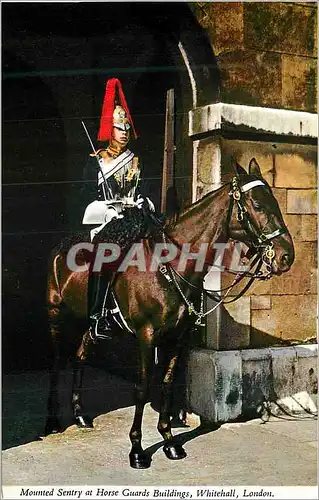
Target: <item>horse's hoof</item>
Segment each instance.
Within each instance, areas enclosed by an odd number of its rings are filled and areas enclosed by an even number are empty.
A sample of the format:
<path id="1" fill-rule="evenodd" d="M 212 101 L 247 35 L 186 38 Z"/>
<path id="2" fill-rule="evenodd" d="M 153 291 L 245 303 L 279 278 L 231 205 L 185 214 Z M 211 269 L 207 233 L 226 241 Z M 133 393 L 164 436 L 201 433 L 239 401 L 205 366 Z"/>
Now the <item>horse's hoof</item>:
<path id="1" fill-rule="evenodd" d="M 150 467 L 151 463 L 151 457 L 147 454 L 143 452 L 141 453 L 135 453 L 131 452 L 129 455 L 130 466 L 133 468 L 138 469 L 146 469 Z"/>
<path id="2" fill-rule="evenodd" d="M 54 417 L 49 417 L 46 422 L 44 435 L 47 436 L 51 434 L 61 433 L 63 429 L 58 418 Z"/>
<path id="3" fill-rule="evenodd" d="M 93 428 L 93 422 L 91 418 L 85 415 L 79 415 L 75 417 L 75 422 L 78 427 L 83 428 Z"/>
<path id="4" fill-rule="evenodd" d="M 175 445 L 164 445 L 163 450 L 167 458 L 171 460 L 179 460 L 185 458 L 187 455 L 184 449 L 181 445 L 177 444 L 173 444 Z"/>

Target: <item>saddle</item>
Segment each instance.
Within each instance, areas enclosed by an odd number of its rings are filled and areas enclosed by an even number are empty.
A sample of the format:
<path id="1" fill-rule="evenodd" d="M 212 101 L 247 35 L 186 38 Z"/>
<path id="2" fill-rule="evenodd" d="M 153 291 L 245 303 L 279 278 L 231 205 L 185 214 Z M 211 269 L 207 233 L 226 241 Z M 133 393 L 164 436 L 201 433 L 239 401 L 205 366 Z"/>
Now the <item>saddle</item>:
<path id="1" fill-rule="evenodd" d="M 150 237 L 159 231 L 163 226 L 164 218 L 158 218 L 145 207 L 137 212 L 133 209 L 128 210 L 127 216 L 122 219 L 110 222 L 105 229 L 105 239 L 109 240 L 110 236 L 113 241 L 121 242 L 127 248 L 133 243 L 140 239 Z M 96 323 L 94 335 L 96 339 L 108 339 L 112 338 L 110 331 L 119 330 L 133 334 L 135 337 L 135 333 L 128 325 L 122 313 L 113 291 L 114 280 L 112 279 L 106 288 L 100 303 L 104 305 L 96 316 Z M 104 228 L 99 235 L 99 241 L 103 240 L 104 232 Z"/>

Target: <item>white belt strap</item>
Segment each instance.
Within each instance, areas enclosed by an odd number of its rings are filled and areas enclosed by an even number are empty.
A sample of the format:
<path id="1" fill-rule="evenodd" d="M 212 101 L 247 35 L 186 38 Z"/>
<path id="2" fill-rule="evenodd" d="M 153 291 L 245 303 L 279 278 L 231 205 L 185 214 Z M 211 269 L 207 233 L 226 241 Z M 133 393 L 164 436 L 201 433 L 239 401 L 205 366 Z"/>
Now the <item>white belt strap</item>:
<path id="1" fill-rule="evenodd" d="M 101 172 L 98 172 L 98 185 L 99 185 L 116 173 L 133 159 L 134 153 L 128 150 L 127 150 L 114 160 L 111 160 L 109 163 L 103 162 L 105 164 L 101 166 L 103 172 L 103 176 Z"/>

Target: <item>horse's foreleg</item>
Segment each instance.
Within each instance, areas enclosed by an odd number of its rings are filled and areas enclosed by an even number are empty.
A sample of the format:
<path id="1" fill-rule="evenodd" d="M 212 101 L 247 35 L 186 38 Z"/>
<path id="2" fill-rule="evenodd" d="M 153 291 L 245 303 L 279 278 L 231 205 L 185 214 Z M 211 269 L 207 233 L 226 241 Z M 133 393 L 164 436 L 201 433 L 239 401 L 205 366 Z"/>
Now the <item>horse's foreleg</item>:
<path id="1" fill-rule="evenodd" d="M 140 341 L 140 363 L 139 367 L 138 382 L 135 389 L 135 413 L 133 423 L 129 434 L 132 445 L 131 451 L 129 457 L 131 467 L 139 469 L 149 468 L 151 463 L 151 457 L 144 452 L 141 444 L 142 436 L 142 421 L 144 408 L 149 396 L 149 389 L 152 366 L 152 351 L 153 353 L 151 338 L 153 330 L 150 328 L 145 330 Z"/>
<path id="2" fill-rule="evenodd" d="M 83 337 L 82 342 L 78 350 L 73 363 L 73 371 L 72 394 L 72 409 L 75 422 L 78 427 L 85 428 L 92 428 L 93 424 L 92 419 L 84 413 L 81 398 L 82 389 L 83 385 L 84 365 L 89 351 L 90 345 L 90 338 L 88 332 L 86 332 Z"/>
<path id="3" fill-rule="evenodd" d="M 178 359 L 178 354 L 172 357 L 169 363 L 168 368 L 162 381 L 161 404 L 158 425 L 157 427 L 164 440 L 164 445 L 163 449 L 166 455 L 169 459 L 176 460 L 181 459 L 186 457 L 186 453 L 181 444 L 179 444 L 172 434 L 171 429 L 171 422 L 170 418 L 171 410 L 173 386 L 175 370 Z"/>
<path id="4" fill-rule="evenodd" d="M 59 325 L 57 319 L 59 313 L 59 309 L 52 309 L 49 313 L 49 317 L 52 345 L 52 355 L 53 359 L 50 374 L 50 384 L 48 402 L 48 413 L 45 428 L 45 435 L 61 432 L 62 428 L 60 421 L 58 417 L 59 411 L 59 405 L 58 390 L 60 367 L 59 337 Z"/>

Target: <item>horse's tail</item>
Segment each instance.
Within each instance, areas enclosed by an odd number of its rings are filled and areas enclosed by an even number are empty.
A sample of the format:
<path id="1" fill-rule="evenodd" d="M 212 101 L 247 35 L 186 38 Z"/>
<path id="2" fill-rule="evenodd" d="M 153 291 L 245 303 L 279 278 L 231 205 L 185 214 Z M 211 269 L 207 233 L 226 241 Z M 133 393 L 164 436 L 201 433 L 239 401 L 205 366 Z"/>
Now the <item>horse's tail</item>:
<path id="1" fill-rule="evenodd" d="M 48 324 L 51 341 L 52 357 L 57 359 L 60 357 L 59 348 L 61 337 L 61 328 L 63 323 L 62 318 L 62 305 L 63 299 L 61 289 L 61 279 L 59 269 L 61 265 L 61 260 L 63 257 L 57 252 L 52 252 L 51 257 L 49 261 L 49 265 L 47 281 L 47 295 L 46 300 L 47 304 Z"/>
<path id="2" fill-rule="evenodd" d="M 62 300 L 61 287 L 60 289 L 59 268 L 58 263 L 61 258 L 60 254 L 56 252 L 52 252 L 51 257 L 49 264 L 48 276 L 47 283 L 47 303 L 49 311 L 52 309 L 60 308 L 59 307 L 61 304 Z"/>
<path id="3" fill-rule="evenodd" d="M 59 401 L 58 392 L 59 374 L 61 366 L 60 340 L 60 330 L 61 322 L 60 317 L 62 298 L 59 280 L 58 264 L 60 256 L 58 252 L 53 251 L 49 263 L 47 286 L 47 302 L 48 320 L 51 339 L 51 348 L 50 387 L 48 401 L 48 416 L 45 431 L 45 435 L 55 432 L 60 432 L 61 428 L 58 416 L 59 410 Z"/>

